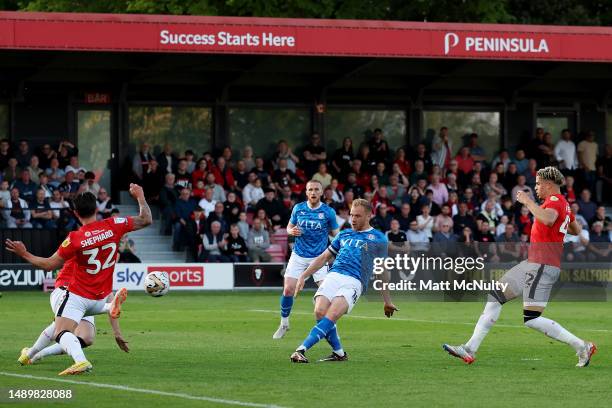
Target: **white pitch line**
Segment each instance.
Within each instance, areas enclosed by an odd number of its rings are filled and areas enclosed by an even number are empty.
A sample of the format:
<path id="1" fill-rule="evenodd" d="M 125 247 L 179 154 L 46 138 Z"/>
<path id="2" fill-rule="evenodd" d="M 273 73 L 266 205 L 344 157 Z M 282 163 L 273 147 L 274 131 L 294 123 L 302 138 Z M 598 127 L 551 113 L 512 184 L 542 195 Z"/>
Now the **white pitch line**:
<path id="1" fill-rule="evenodd" d="M 463 325 L 474 326 L 475 322 L 470 323 L 468 322 L 455 322 L 439 320 L 413 319 L 414 318 L 392 317 L 392 318 L 373 316 L 366 316 L 352 315 L 353 314 L 345 316 L 349 318 L 373 320 L 384 320 L 403 321 L 423 323 L 443 324 L 454 325 Z M 248 310 L 248 312 L 266 313 L 279 313 L 278 310 L 252 309 Z M 525 328 L 525 325 L 495 324 L 496 327 L 515 328 Z M 607 333 L 612 331 L 607 329 L 581 329 L 581 330 L 593 332 L 603 332 Z M 306 312 L 292 312 L 292 314 L 305 315 L 312 316 L 312 313 Z"/>
<path id="2" fill-rule="evenodd" d="M 145 389 L 119 385 L 82 381 L 46 377 L 12 373 L 6 372 L 0 372 L 0 375 L 11 377 L 29 379 L 50 381 L 69 384 L 82 385 L 101 388 L 114 389 L 116 390 L 171 397 L 210 402 L 223 404 L 250 407 L 267 408 L 284 408 L 277 405 L 254 403 L 234 400 L 230 400 L 210 397 L 192 395 L 188 394 Z"/>

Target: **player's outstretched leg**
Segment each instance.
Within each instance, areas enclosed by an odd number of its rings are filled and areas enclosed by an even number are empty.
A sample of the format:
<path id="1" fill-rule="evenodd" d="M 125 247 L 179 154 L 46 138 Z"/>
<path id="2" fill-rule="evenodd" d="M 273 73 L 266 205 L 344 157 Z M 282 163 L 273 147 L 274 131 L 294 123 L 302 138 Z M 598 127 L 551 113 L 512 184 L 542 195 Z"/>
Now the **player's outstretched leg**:
<path id="1" fill-rule="evenodd" d="M 280 308 L 281 320 L 278 328 L 273 335 L 273 339 L 280 339 L 284 337 L 287 332 L 290 328 L 289 323 L 289 318 L 294 301 L 293 293 L 295 289 L 295 282 L 293 286 L 293 291 L 289 288 L 285 287 L 284 291 L 280 298 Z"/>
<path id="2" fill-rule="evenodd" d="M 538 310 L 534 310 L 524 309 L 524 322 L 526 326 L 539 331 L 554 339 L 567 344 L 574 348 L 579 359 L 576 367 L 585 367 L 589 365 L 591 358 L 597 349 L 594 343 L 585 341 L 579 338 L 554 321 L 545 317 L 541 316 L 542 312 Z"/>
<path id="3" fill-rule="evenodd" d="M 117 291 L 110 305 L 110 309 L 109 313 L 112 319 L 116 319 L 120 317 L 121 311 L 121 305 L 126 301 L 128 292 L 126 288 L 122 288 Z"/>
<path id="4" fill-rule="evenodd" d="M 36 341 L 30 348 L 26 348 L 22 349 L 20 357 L 18 358 L 18 362 L 22 365 L 28 365 L 33 363 L 32 358 L 39 352 L 48 346 L 54 339 L 55 326 L 55 322 L 53 322 L 43 330 Z"/>
<path id="5" fill-rule="evenodd" d="M 309 362 L 305 354 L 307 350 L 311 348 L 322 339 L 327 337 L 334 328 L 338 319 L 348 311 L 349 307 L 348 303 L 344 297 L 334 297 L 331 303 L 325 296 L 320 295 L 316 297 L 315 310 L 316 317 L 320 319 L 303 342 L 291 356 L 291 361 L 297 363 L 307 363 Z M 336 334 L 338 351 L 343 355 L 345 355 Z"/>
<path id="6" fill-rule="evenodd" d="M 95 336 L 96 334 L 95 327 L 92 322 L 82 319 L 74 333 L 77 337 L 83 349 L 90 346 L 94 343 Z M 56 355 L 60 355 L 65 353 L 62 347 L 58 342 L 54 344 L 50 345 L 37 353 L 31 359 L 32 363 L 36 363 L 46 357 Z"/>
<path id="7" fill-rule="evenodd" d="M 475 355 L 480 345 L 499 317 L 501 312 L 502 306 L 506 299 L 501 292 L 492 292 L 488 297 L 485 307 L 474 329 L 472 337 L 464 344 L 455 346 L 447 344 L 443 344 L 443 349 L 453 356 L 461 359 L 467 364 L 472 364 L 475 360 Z"/>
<path id="8" fill-rule="evenodd" d="M 333 328 L 329 331 L 325 338 L 330 345 L 332 349 L 332 353 L 328 356 L 319 360 L 319 361 L 324 362 L 343 361 L 347 361 L 348 357 L 347 353 L 343 350 L 337 331 L 337 325 L 334 324 Z"/>
<path id="9" fill-rule="evenodd" d="M 81 343 L 78 338 L 74 333 L 78 325 L 77 322 L 68 318 L 57 316 L 55 323 L 56 323 L 55 338 L 56 342 L 60 344 L 65 353 L 71 356 L 74 360 L 74 364 L 65 370 L 59 373 L 59 375 L 74 375 L 83 373 L 92 369 L 92 365 L 86 359 L 82 349 Z"/>

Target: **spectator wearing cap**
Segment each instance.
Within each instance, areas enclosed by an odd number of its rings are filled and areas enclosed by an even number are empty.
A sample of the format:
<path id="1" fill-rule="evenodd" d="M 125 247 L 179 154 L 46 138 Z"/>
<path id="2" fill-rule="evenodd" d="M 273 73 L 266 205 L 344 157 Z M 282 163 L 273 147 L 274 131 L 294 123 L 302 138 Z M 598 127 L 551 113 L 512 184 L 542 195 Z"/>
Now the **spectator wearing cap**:
<path id="1" fill-rule="evenodd" d="M 281 202 L 276 198 L 276 194 L 274 189 L 270 188 L 266 188 L 264 191 L 264 197 L 257 203 L 256 210 L 264 209 L 267 215 L 270 219 L 274 227 L 277 227 L 286 224 L 286 218 L 287 212 L 285 208 Z"/>
<path id="2" fill-rule="evenodd" d="M 21 171 L 20 178 L 14 181 L 11 187 L 19 190 L 20 197 L 26 200 L 31 200 L 35 197 L 36 191 L 38 188 L 37 184 L 31 180 L 31 175 L 28 169 Z"/>
<path id="3" fill-rule="evenodd" d="M 99 188 L 97 195 L 96 206 L 98 211 L 97 216 L 98 220 L 109 218 L 111 216 L 114 209 L 110 196 L 105 188 Z"/>
<path id="4" fill-rule="evenodd" d="M 19 190 L 13 187 L 10 191 L 10 199 L 7 203 L 5 210 L 2 213 L 8 228 L 12 228 L 27 229 L 32 228 L 31 219 L 31 213 L 27 201 L 19 197 Z"/>
<path id="5" fill-rule="evenodd" d="M 54 219 L 52 211 L 48 200 L 45 196 L 45 191 L 41 189 L 36 191 L 35 197 L 30 206 L 31 210 L 31 221 L 33 228 L 44 229 L 54 229 L 58 227 Z"/>
<path id="6" fill-rule="evenodd" d="M 16 160 L 17 158 L 18 166 L 21 168 L 25 168 L 30 165 L 30 160 L 32 156 L 32 152 L 30 150 L 29 144 L 27 140 L 23 139 L 19 141 L 18 150 L 15 155 Z"/>

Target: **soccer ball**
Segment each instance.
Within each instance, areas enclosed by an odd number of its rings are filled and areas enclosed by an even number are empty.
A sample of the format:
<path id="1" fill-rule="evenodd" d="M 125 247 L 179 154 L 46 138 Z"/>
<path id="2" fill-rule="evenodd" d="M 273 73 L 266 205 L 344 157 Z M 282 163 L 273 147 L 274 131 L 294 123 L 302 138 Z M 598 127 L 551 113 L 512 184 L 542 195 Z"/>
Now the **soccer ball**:
<path id="1" fill-rule="evenodd" d="M 148 273 L 144 280 L 144 288 L 146 292 L 150 295 L 154 297 L 159 297 L 165 295 L 169 291 L 170 285 L 169 277 L 166 272 L 154 271 L 155 272 Z"/>

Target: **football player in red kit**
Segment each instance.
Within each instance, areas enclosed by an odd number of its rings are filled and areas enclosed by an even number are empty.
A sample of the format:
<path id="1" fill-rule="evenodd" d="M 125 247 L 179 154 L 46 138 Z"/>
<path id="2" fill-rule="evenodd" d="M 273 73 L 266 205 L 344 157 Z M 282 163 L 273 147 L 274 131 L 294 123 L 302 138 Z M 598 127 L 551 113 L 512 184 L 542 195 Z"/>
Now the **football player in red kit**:
<path id="1" fill-rule="evenodd" d="M 585 341 L 575 336 L 556 322 L 542 316 L 550 296 L 551 291 L 560 274 L 560 262 L 563 249 L 563 241 L 566 234 L 578 235 L 581 231 L 581 226 L 575 219 L 565 198 L 560 192 L 560 188 L 564 183 L 564 177 L 558 169 L 552 166 L 538 170 L 536 178 L 536 195 L 545 202 L 540 206 L 532 200 L 527 193 L 519 190 L 516 200 L 529 209 L 535 220 L 531 233 L 528 258 L 506 272 L 499 282 L 509 283 L 505 291 L 491 291 L 486 306 L 476 325 L 473 335 L 467 343 L 456 346 L 444 344 L 443 348 L 450 354 L 471 365 L 475 360 L 475 354 L 484 338 L 499 317 L 503 304 L 523 293 L 524 324 L 574 348 L 578 357 L 577 367 L 587 367 L 597 347 L 591 342 Z"/>
<path id="2" fill-rule="evenodd" d="M 22 365 L 28 365 L 33 364 L 48 356 L 64 354 L 64 351 L 59 343 L 51 344 L 53 340 L 53 335 L 55 331 L 55 320 L 44 329 L 32 346 L 23 348 L 17 361 Z M 75 260 L 69 260 L 63 266 L 56 278 L 55 283 L 55 287 L 50 296 L 50 302 L 54 315 L 57 309 L 55 305 L 59 304 L 65 292 L 69 287 L 71 281 L 73 268 L 72 264 Z M 77 337 L 83 348 L 91 346 L 94 342 L 96 335 L 95 316 L 84 316 L 79 323 L 74 333 Z M 109 315 L 109 321 L 111 325 L 115 339 L 121 350 L 129 352 L 128 342 L 123 338 L 118 319 L 114 319 Z M 107 298 L 107 302 L 104 309 L 108 312 L 111 310 L 113 296 L 111 293 Z"/>
<path id="3" fill-rule="evenodd" d="M 146 202 L 142 188 L 135 184 L 130 184 L 130 193 L 137 201 L 140 208 L 139 215 L 134 217 L 113 217 L 96 221 L 96 197 L 90 192 L 78 194 L 74 200 L 75 213 L 82 225 L 77 231 L 72 231 L 52 256 L 47 258 L 36 256 L 28 252 L 23 242 L 6 240 L 6 248 L 35 266 L 47 270 L 59 269 L 66 262 L 70 262 L 71 269 L 69 285 L 52 306 L 56 317 L 53 338 L 61 345 L 63 350 L 73 358 L 74 364 L 59 374 L 68 375 L 79 374 L 92 369 L 91 363 L 86 360 L 80 341 L 74 333 L 79 323 L 84 316 L 107 313 L 113 318 L 120 317 L 121 305 L 127 297 L 127 291 L 124 287 L 118 291 L 110 305 L 110 311 L 105 300 L 112 291 L 114 267 L 119 255 L 117 250 L 120 239 L 126 233 L 144 228 L 152 223 L 151 210 Z"/>

